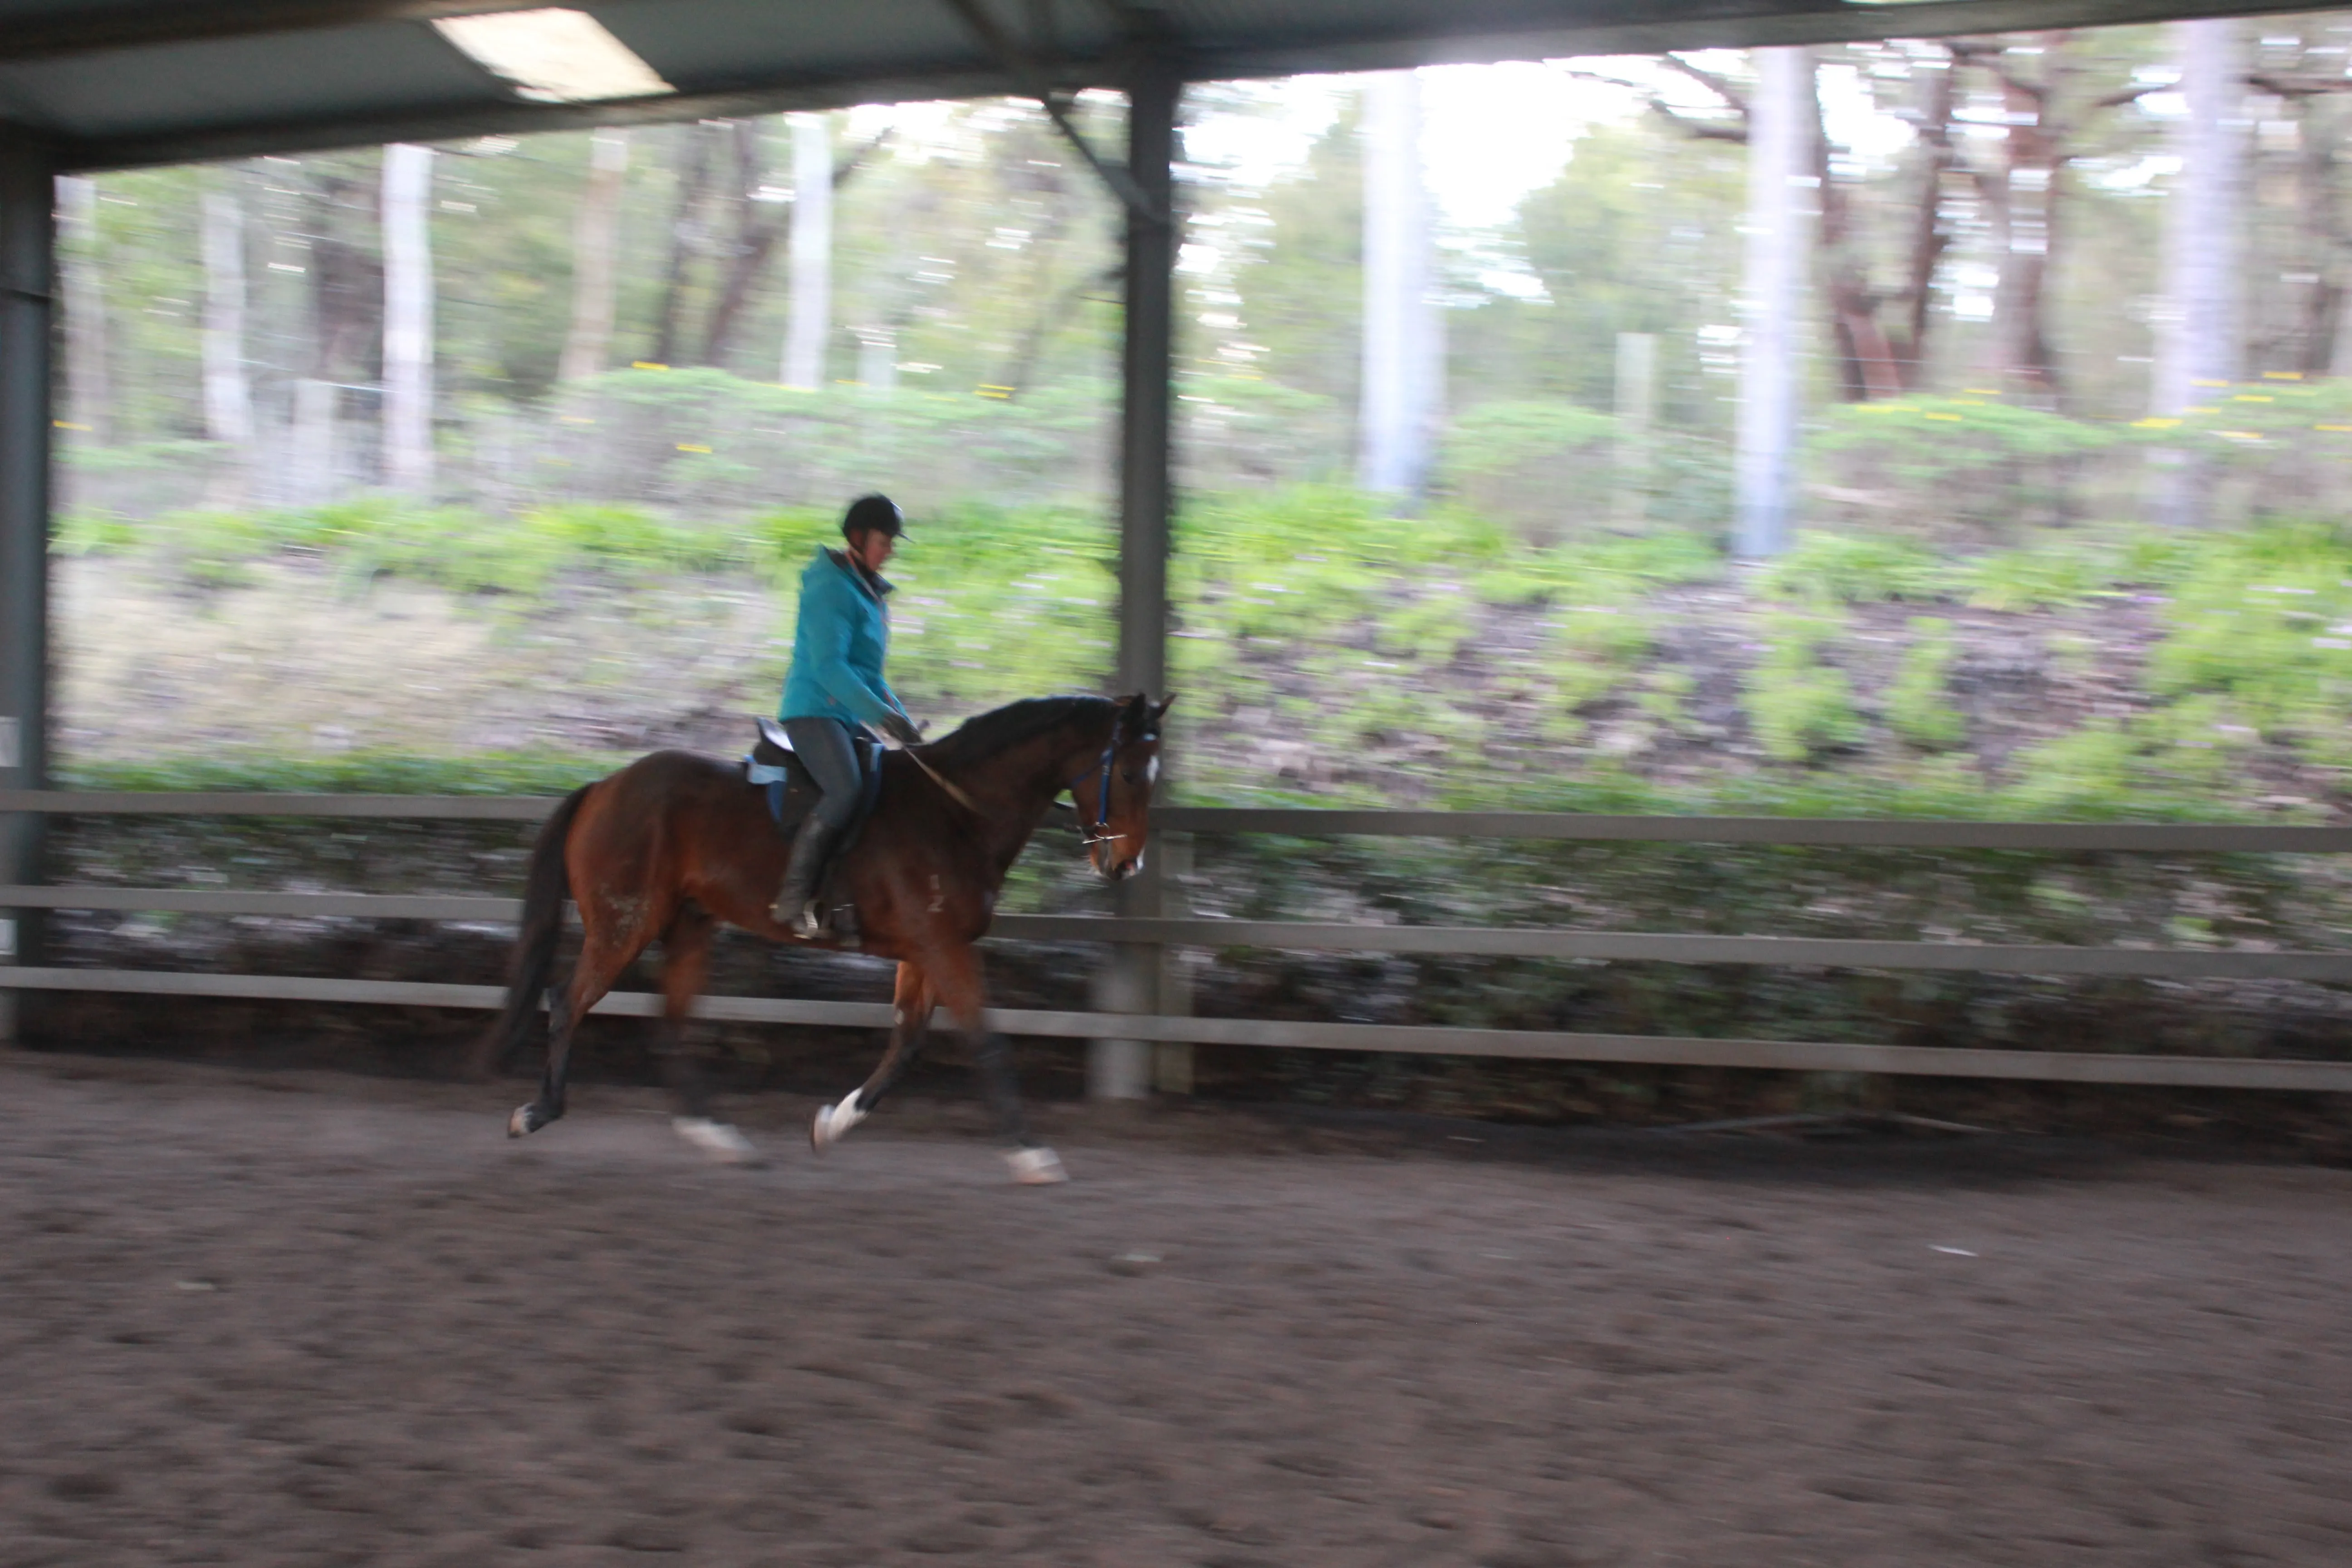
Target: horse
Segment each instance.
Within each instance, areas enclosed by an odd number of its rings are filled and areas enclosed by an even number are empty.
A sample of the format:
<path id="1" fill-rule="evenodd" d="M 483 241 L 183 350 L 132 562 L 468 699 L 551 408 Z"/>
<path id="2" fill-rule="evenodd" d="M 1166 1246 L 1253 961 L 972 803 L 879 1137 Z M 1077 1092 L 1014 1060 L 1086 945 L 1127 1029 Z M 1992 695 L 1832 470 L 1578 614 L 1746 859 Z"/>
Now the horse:
<path id="1" fill-rule="evenodd" d="M 920 1052 L 936 1005 L 969 1040 L 1016 1181 L 1037 1185 L 1067 1179 L 1057 1156 L 1031 1135 L 1003 1038 L 983 1030 L 984 983 L 980 950 L 1006 873 L 1065 789 L 1071 794 L 1094 870 L 1116 883 L 1143 867 L 1162 720 L 1171 701 L 1127 699 L 1074 696 L 1022 700 L 975 717 L 939 741 L 883 753 L 877 799 L 855 842 L 828 872 L 832 896 L 854 907 L 860 951 L 898 961 L 892 1028 L 883 1058 L 861 1086 L 817 1113 L 810 1139 L 819 1153 L 866 1117 Z M 509 1136 L 532 1134 L 564 1115 L 570 1053 L 579 1022 L 649 943 L 661 943 L 665 1070 L 679 1104 L 673 1126 L 715 1160 L 748 1163 L 757 1154 L 733 1128 L 710 1119 L 701 1069 L 685 1046 L 684 1026 L 707 978 L 714 931 L 722 921 L 779 943 L 803 941 L 769 912 L 791 846 L 741 766 L 686 751 L 655 752 L 563 798 L 542 827 L 530 856 L 522 918 L 503 1007 L 471 1062 L 478 1076 L 509 1059 L 528 1036 L 544 994 L 550 1021 L 546 1059 L 538 1096 L 510 1113 Z M 567 897 L 576 903 L 584 935 L 574 968 L 562 991 L 551 988 Z"/>

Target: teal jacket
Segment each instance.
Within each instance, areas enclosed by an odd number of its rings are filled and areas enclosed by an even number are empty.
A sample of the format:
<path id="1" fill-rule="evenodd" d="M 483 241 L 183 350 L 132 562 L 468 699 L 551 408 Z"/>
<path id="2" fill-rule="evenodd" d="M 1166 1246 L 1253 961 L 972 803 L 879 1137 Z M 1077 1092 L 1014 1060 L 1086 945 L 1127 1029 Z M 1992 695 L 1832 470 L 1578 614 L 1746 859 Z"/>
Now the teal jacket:
<path id="1" fill-rule="evenodd" d="M 779 710 L 779 719 L 829 718 L 847 722 L 879 725 L 888 715 L 906 711 L 884 679 L 883 668 L 887 650 L 888 623 L 884 597 L 892 588 L 879 578 L 868 578 L 841 552 L 820 547 L 803 574 L 793 650 Z"/>

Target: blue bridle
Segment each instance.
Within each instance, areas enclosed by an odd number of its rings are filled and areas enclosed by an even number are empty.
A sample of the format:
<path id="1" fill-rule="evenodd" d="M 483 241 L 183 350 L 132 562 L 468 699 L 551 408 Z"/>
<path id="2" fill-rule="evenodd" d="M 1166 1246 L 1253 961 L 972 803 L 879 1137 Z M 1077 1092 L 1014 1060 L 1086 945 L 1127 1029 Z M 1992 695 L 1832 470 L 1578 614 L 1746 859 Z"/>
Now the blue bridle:
<path id="1" fill-rule="evenodd" d="M 1120 732 L 1124 719 L 1123 712 L 1115 721 L 1099 760 L 1097 773 L 1097 801 L 1094 822 L 1088 824 L 1081 823 L 1085 844 L 1089 847 L 1101 842 L 1118 840 L 1127 836 L 1108 833 L 1111 776 L 1117 752 L 1120 745 Z M 1075 798 L 1075 785 L 1087 775 L 1082 772 L 1069 785 Z"/>

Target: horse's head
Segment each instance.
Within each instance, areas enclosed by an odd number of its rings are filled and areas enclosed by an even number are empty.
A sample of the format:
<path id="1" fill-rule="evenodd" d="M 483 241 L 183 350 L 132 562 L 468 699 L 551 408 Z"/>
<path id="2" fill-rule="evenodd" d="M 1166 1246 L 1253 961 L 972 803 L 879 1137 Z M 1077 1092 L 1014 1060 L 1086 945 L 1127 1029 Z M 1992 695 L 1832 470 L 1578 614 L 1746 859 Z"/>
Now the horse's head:
<path id="1" fill-rule="evenodd" d="M 1120 702 L 1098 761 L 1070 784 L 1092 865 L 1108 880 L 1120 881 L 1142 869 L 1149 832 L 1149 811 L 1158 774 L 1161 722 L 1173 697 L 1155 705 L 1140 693 Z"/>

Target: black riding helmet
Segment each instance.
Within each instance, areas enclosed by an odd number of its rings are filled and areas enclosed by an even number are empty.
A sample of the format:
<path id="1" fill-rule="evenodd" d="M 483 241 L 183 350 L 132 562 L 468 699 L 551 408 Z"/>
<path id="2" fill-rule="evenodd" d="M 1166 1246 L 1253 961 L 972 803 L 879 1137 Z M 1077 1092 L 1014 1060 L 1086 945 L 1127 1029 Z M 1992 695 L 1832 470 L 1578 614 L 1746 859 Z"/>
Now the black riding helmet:
<path id="1" fill-rule="evenodd" d="M 895 541 L 903 536 L 905 525 L 901 510 L 886 496 L 877 493 L 859 497 L 849 505 L 843 521 L 842 531 L 845 537 L 853 540 L 862 531 L 879 531 Z"/>

